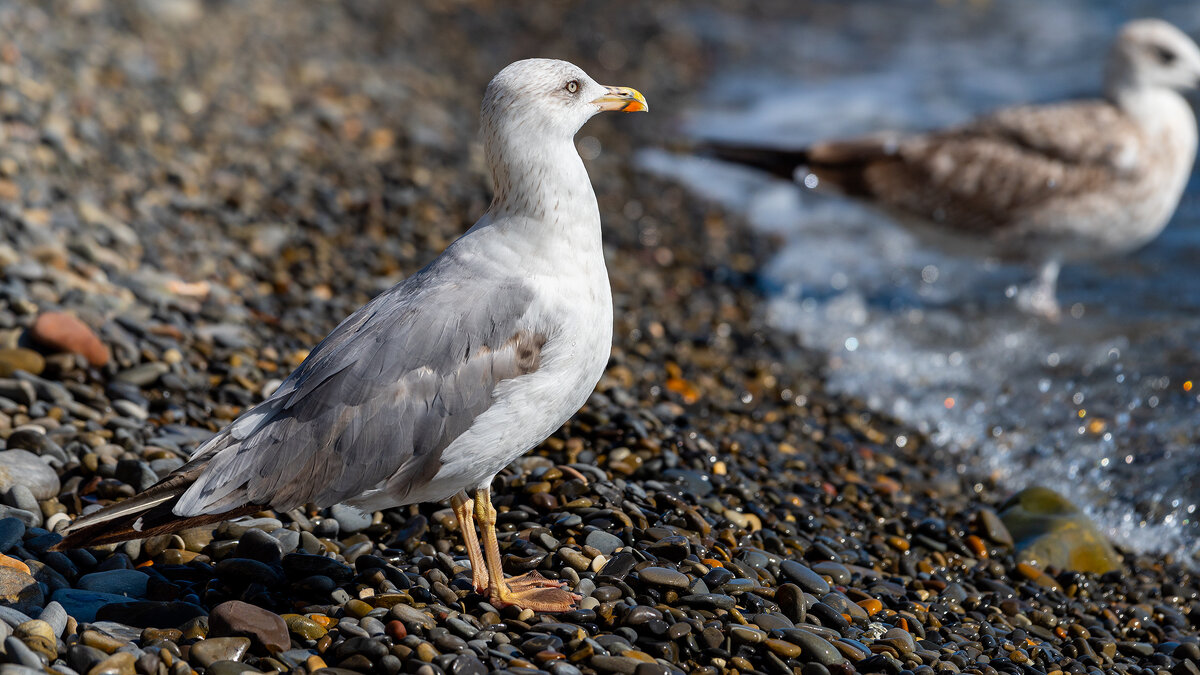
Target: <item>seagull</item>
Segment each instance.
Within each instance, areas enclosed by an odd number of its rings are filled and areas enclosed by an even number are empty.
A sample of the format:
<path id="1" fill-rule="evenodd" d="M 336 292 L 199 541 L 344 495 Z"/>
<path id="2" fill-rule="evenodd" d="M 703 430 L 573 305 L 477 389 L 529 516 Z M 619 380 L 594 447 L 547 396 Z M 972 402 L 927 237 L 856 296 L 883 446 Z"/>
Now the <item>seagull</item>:
<path id="1" fill-rule="evenodd" d="M 598 111 L 647 111 L 646 98 L 630 87 L 601 86 L 573 63 L 533 58 L 508 65 L 488 84 L 481 110 L 484 151 L 494 182 L 494 198 L 485 215 L 427 266 L 358 309 L 335 328 L 267 399 L 244 413 L 197 450 L 190 461 L 142 493 L 76 519 L 57 548 L 67 549 L 147 537 L 243 516 L 269 508 L 281 513 L 310 503 L 322 507 L 342 502 L 368 511 L 450 498 L 471 564 L 474 588 L 496 605 L 551 612 L 570 609 L 578 597 L 535 572 L 504 579 L 489 486 L 498 472 L 553 433 L 586 402 L 609 361 L 614 311 L 603 253 L 597 198 L 572 137 Z"/>
<path id="2" fill-rule="evenodd" d="M 753 166 L 812 187 L 825 186 L 879 208 L 915 232 L 920 240 L 955 253 L 997 258 L 1037 266 L 1037 279 L 1018 294 L 1018 306 L 1031 313 L 1057 320 L 1056 284 L 1061 264 L 1129 252 L 1153 240 L 1167 224 L 1180 199 L 1192 169 L 1198 145 L 1195 114 L 1181 94 L 1200 87 L 1200 49 L 1192 39 L 1166 21 L 1145 18 L 1124 25 L 1109 53 L 1103 99 L 1006 108 L 954 128 L 914 134 L 887 133 L 790 149 L 709 142 L 706 148 L 719 158 Z"/>

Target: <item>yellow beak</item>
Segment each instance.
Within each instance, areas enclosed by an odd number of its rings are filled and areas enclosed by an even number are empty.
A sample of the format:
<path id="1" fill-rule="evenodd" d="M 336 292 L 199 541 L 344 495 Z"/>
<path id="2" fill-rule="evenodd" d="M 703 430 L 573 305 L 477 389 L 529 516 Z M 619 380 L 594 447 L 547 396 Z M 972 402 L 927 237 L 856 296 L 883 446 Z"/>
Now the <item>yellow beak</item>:
<path id="1" fill-rule="evenodd" d="M 648 111 L 648 106 L 643 95 L 635 89 L 627 87 L 608 86 L 606 88 L 608 93 L 592 101 L 601 111 L 612 111 L 629 112 Z"/>

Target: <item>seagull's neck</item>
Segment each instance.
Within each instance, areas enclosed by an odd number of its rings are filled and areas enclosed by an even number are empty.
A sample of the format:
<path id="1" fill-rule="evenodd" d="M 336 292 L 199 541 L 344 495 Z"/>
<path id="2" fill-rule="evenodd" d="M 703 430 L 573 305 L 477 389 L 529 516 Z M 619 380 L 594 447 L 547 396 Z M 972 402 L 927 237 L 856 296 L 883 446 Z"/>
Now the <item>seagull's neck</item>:
<path id="1" fill-rule="evenodd" d="M 1147 160 L 1168 168 L 1167 185 L 1174 184 L 1172 190 L 1178 199 L 1191 173 L 1196 154 L 1198 137 L 1195 113 L 1185 98 L 1176 91 L 1163 87 L 1132 86 L 1122 89 L 1109 89 L 1108 99 L 1140 128 L 1144 142 L 1148 144 L 1146 155 Z"/>
<path id="2" fill-rule="evenodd" d="M 530 234 L 543 238 L 567 238 L 575 246 L 594 244 L 598 249 L 600 240 L 600 222 L 596 199 L 589 176 L 571 138 L 552 140 L 531 138 L 496 139 L 486 149 L 493 175 L 495 195 L 489 211 L 495 221 L 505 223 L 507 227 L 533 228 L 539 230 Z"/>
<path id="3" fill-rule="evenodd" d="M 1186 118 L 1190 121 L 1193 117 L 1190 107 L 1182 96 L 1175 91 L 1164 87 L 1149 86 L 1135 83 L 1110 83 L 1106 90 L 1106 98 L 1148 132 L 1162 132 L 1165 126 L 1178 122 L 1177 118 Z"/>

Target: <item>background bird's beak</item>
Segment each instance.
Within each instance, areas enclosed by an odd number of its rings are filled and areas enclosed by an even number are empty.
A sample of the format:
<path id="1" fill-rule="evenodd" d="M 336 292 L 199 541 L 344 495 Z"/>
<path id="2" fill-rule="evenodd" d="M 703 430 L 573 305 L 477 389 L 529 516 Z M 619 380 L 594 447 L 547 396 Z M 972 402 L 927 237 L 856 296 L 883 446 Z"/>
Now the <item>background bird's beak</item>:
<path id="1" fill-rule="evenodd" d="M 648 111 L 648 106 L 644 97 L 641 93 L 634 89 L 628 87 L 606 86 L 608 93 L 592 101 L 602 111 L 614 111 L 629 112 Z"/>

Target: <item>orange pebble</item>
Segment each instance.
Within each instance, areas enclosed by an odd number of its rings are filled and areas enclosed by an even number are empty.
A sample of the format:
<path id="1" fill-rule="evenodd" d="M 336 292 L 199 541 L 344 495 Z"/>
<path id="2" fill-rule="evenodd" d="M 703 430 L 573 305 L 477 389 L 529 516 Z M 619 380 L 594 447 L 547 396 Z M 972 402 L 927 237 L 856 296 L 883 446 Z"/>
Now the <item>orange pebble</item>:
<path id="1" fill-rule="evenodd" d="M 698 388 L 690 382 L 681 378 L 669 378 L 666 383 L 667 389 L 680 395 L 684 399 L 685 403 L 695 403 L 700 397 L 700 392 Z"/>
<path id="2" fill-rule="evenodd" d="M 976 535 L 968 535 L 966 538 L 966 543 L 968 547 L 977 558 L 984 559 L 988 558 L 988 553 L 987 548 L 981 538 Z"/>
<path id="3" fill-rule="evenodd" d="M 859 601 L 857 604 L 865 610 L 869 616 L 873 616 L 884 608 L 882 604 L 878 599 L 870 598 Z"/>
<path id="4" fill-rule="evenodd" d="M 880 475 L 876 479 L 875 490 L 880 493 L 889 495 L 898 493 L 904 488 L 899 482 L 889 477 Z"/>
<path id="5" fill-rule="evenodd" d="M 25 563 L 21 561 L 6 555 L 0 554 L 0 566 L 10 567 L 32 576 L 30 569 Z"/>
<path id="6" fill-rule="evenodd" d="M 1021 562 L 1017 564 L 1016 568 L 1019 573 L 1027 579 L 1031 580 L 1036 579 L 1041 576 L 1042 572 L 1035 566 L 1027 562 Z"/>

